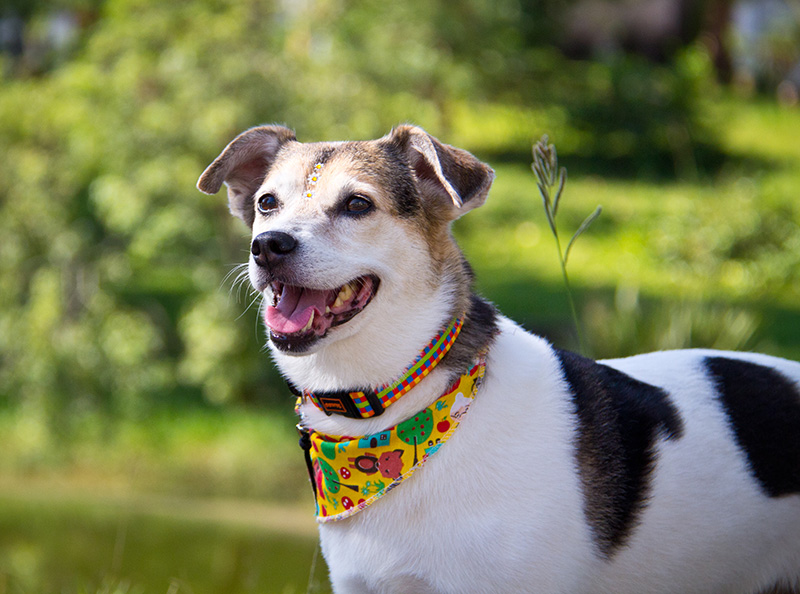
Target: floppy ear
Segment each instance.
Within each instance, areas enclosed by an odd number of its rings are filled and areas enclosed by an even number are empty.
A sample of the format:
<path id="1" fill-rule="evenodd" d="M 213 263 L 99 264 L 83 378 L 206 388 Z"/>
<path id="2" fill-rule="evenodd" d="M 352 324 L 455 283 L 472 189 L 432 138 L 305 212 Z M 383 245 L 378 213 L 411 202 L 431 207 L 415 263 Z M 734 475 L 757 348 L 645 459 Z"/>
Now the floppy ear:
<path id="1" fill-rule="evenodd" d="M 251 228 L 255 217 L 253 201 L 254 194 L 263 181 L 280 148 L 287 142 L 296 140 L 294 132 L 282 126 L 262 126 L 250 129 L 237 136 L 205 170 L 198 180 L 197 188 L 207 194 L 214 194 L 219 191 L 223 183 L 227 186 L 230 210 L 233 215 L 243 220 Z"/>
<path id="2" fill-rule="evenodd" d="M 393 129 L 387 138 L 405 152 L 408 161 L 414 172 L 420 192 L 424 201 L 444 213 L 446 218 L 453 220 L 484 203 L 494 178 L 494 171 L 467 151 L 442 143 L 419 127 L 402 125 Z"/>

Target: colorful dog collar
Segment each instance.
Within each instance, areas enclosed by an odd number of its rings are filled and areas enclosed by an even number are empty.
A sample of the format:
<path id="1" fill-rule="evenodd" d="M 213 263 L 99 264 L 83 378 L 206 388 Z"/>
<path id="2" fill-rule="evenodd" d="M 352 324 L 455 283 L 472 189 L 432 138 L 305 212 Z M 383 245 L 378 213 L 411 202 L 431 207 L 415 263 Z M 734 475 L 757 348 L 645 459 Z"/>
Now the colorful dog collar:
<path id="1" fill-rule="evenodd" d="M 352 418 L 368 418 L 381 415 L 387 407 L 396 401 L 422 380 L 441 360 L 453 345 L 463 326 L 464 316 L 460 316 L 440 331 L 422 351 L 413 364 L 407 368 L 398 380 L 374 390 L 368 388 L 353 391 L 321 392 L 303 391 L 302 396 L 307 398 L 328 415 L 337 414 Z"/>
<path id="2" fill-rule="evenodd" d="M 463 375 L 438 399 L 432 405 L 393 427 L 381 432 L 363 437 L 329 436 L 298 427 L 301 434 L 301 446 L 305 449 L 317 506 L 316 520 L 321 523 L 345 519 L 363 509 L 394 488 L 420 468 L 452 435 L 468 411 L 485 372 L 485 357 L 481 356 L 474 366 Z"/>

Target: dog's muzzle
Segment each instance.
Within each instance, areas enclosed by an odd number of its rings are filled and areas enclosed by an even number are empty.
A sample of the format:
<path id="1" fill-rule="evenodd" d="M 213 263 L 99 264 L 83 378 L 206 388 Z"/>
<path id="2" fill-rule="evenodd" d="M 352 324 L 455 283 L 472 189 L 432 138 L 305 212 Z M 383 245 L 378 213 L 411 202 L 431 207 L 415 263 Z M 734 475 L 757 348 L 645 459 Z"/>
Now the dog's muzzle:
<path id="1" fill-rule="evenodd" d="M 308 286 L 298 283 L 295 273 L 296 264 L 295 260 L 299 257 L 300 245 L 297 239 L 289 233 L 274 230 L 261 233 L 254 238 L 251 244 L 251 255 L 256 268 L 250 268 L 251 279 L 258 290 L 264 290 L 268 301 L 264 313 L 264 320 L 269 330 L 272 343 L 281 351 L 298 353 L 307 351 L 311 344 L 325 336 L 330 329 L 345 323 L 364 309 L 374 296 L 380 283 L 378 277 L 372 274 L 360 275 L 338 286 Z"/>

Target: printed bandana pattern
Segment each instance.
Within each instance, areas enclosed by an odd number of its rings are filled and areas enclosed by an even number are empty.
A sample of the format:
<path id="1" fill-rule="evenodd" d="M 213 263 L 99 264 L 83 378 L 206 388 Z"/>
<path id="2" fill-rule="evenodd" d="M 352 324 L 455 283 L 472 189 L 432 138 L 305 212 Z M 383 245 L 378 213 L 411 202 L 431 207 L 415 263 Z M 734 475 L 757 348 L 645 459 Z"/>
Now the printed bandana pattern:
<path id="1" fill-rule="evenodd" d="M 451 436 L 470 407 L 485 371 L 484 355 L 477 363 L 451 386 L 448 391 L 430 406 L 390 429 L 362 437 L 330 436 L 314 432 L 310 433 L 311 448 L 310 453 L 316 490 L 317 522 L 327 522 L 345 519 L 363 509 L 393 489 L 425 463 Z"/>

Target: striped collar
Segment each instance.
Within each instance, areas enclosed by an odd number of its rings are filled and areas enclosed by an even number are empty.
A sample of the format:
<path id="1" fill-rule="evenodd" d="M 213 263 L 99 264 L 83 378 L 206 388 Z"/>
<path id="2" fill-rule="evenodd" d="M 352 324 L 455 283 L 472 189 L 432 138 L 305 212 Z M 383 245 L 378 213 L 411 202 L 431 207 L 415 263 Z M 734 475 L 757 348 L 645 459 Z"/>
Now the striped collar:
<path id="1" fill-rule="evenodd" d="M 395 402 L 428 375 L 452 347 L 462 328 L 465 315 L 454 319 L 436 335 L 420 353 L 416 360 L 410 365 L 396 381 L 381 386 L 376 389 L 364 388 L 351 391 L 323 392 L 312 392 L 305 389 L 302 393 L 302 398 L 307 398 L 318 408 L 330 416 L 335 413 L 351 418 L 368 418 L 381 415 L 388 406 Z"/>

